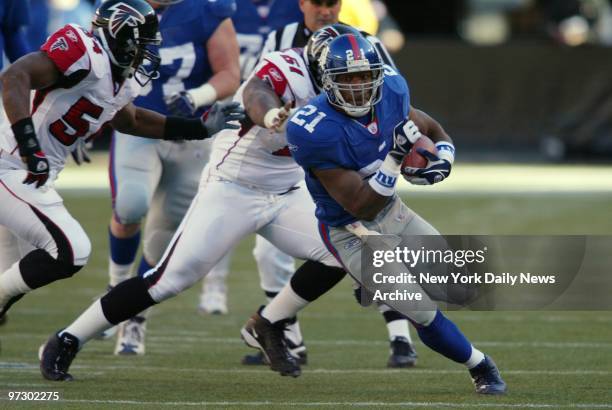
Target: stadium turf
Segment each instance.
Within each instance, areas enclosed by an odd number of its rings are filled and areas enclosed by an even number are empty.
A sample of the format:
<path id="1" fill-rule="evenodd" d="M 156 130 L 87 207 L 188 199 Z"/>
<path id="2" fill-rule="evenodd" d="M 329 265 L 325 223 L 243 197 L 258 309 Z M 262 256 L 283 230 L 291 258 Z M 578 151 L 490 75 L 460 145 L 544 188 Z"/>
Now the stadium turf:
<path id="1" fill-rule="evenodd" d="M 546 408 L 612 408 L 612 315 L 608 312 L 452 312 L 448 314 L 482 350 L 494 356 L 510 389 L 505 397 L 481 397 L 474 393 L 466 369 L 438 356 L 418 342 L 419 363 L 414 369 L 388 371 L 385 367 L 388 351 L 384 321 L 374 309 L 360 308 L 353 299 L 348 279 L 303 312 L 301 320 L 310 359 L 300 379 L 283 378 L 263 367 L 244 367 L 239 364 L 241 356 L 249 351 L 238 338 L 239 327 L 263 300 L 251 252 L 253 236 L 243 241 L 234 255 L 229 283 L 229 316 L 204 317 L 196 313 L 199 285 L 155 308 L 149 322 L 146 357 L 113 357 L 114 341 L 91 341 L 78 356 L 70 369 L 77 380 L 71 383 L 44 382 L 38 371 L 37 349 L 50 333 L 72 321 L 106 287 L 108 198 L 102 193 L 80 194 L 71 191 L 63 193 L 69 210 L 81 222 L 93 241 L 93 254 L 89 265 L 75 277 L 39 290 L 20 301 L 11 312 L 8 324 L 0 328 L 0 408 L 32 408 L 46 403 L 8 401 L 9 391 L 57 391 L 62 397 L 56 408 L 196 408 L 204 406 L 230 408 L 337 408 L 353 406 L 368 408 L 395 406 L 432 409 L 441 408 Z M 407 203 L 444 233 L 505 234 L 612 234 L 610 215 L 611 193 L 567 194 L 428 194 L 420 192 L 406 197 Z"/>

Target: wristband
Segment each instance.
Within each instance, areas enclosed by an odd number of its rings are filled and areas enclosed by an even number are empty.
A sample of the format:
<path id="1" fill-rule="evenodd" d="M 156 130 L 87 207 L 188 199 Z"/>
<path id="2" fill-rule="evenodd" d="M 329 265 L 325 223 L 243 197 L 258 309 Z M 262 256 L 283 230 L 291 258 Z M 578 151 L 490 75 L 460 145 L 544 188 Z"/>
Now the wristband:
<path id="1" fill-rule="evenodd" d="M 164 128 L 163 139 L 168 140 L 179 140 L 200 139 L 208 138 L 208 132 L 201 119 L 199 118 L 187 118 L 172 116 L 166 116 L 166 119 Z"/>
<path id="2" fill-rule="evenodd" d="M 26 117 L 11 125 L 12 130 L 18 145 L 20 156 L 29 156 L 41 150 L 41 149 L 34 130 L 34 125 L 31 117 Z"/>
<path id="3" fill-rule="evenodd" d="M 395 185 L 401 169 L 401 165 L 394 160 L 392 156 L 388 155 L 387 156 L 377 172 L 368 182 L 372 189 L 382 196 L 393 196 L 395 189 Z"/>
<path id="4" fill-rule="evenodd" d="M 217 92 L 213 86 L 206 82 L 205 84 L 197 88 L 187 90 L 187 92 L 191 97 L 195 107 L 198 108 L 204 106 L 212 105 L 216 101 L 217 97 Z"/>
<path id="5" fill-rule="evenodd" d="M 447 160 L 451 164 L 453 164 L 455 157 L 455 148 L 453 144 L 447 141 L 440 141 L 434 144 L 438 152 L 438 157 L 443 160 Z"/>

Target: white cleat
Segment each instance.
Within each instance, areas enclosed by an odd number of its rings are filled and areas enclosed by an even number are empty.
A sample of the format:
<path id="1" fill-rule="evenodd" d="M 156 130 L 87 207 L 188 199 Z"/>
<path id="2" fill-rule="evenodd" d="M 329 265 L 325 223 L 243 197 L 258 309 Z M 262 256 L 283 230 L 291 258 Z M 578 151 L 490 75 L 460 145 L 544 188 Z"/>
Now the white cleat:
<path id="1" fill-rule="evenodd" d="M 118 325 L 119 330 L 118 331 L 117 341 L 114 353 L 116 355 L 145 355 L 146 318 L 140 317 L 134 317 Z"/>
<path id="2" fill-rule="evenodd" d="M 200 296 L 200 302 L 198 307 L 198 311 L 204 314 L 224 315 L 228 313 L 227 302 L 227 296 L 225 292 L 217 289 L 209 289 L 202 292 Z"/>

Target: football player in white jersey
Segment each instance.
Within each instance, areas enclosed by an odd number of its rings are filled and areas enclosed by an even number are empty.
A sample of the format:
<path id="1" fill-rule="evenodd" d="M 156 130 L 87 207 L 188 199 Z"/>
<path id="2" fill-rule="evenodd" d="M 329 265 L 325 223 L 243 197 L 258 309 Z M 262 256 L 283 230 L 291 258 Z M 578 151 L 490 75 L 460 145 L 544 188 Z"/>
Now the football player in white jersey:
<path id="1" fill-rule="evenodd" d="M 126 280 L 95 302 L 72 324 L 51 336 L 42 350 L 41 371 L 44 377 L 51 380 L 70 380 L 69 366 L 81 346 L 101 331 L 116 324 L 153 305 L 176 295 L 194 284 L 211 270 L 224 254 L 248 234 L 256 232 L 287 254 L 307 261 L 297 270 L 308 272 L 309 281 L 326 284 L 337 282 L 346 275 L 320 238 L 314 214 L 314 204 L 303 185 L 304 175 L 290 155 L 284 132 L 284 123 L 292 106 L 300 106 L 318 93 L 315 76 L 319 74 L 310 70 L 305 51 L 297 48 L 266 55 L 248 81 L 241 86 L 234 98 L 247 106 L 248 117 L 242 120 L 240 130 L 224 130 L 217 135 L 213 143 L 211 158 L 203 172 L 198 193 L 160 262 L 143 276 Z M 272 331 L 261 335 L 268 344 L 286 345 L 284 322 L 271 327 Z M 277 349 L 291 356 L 287 358 L 269 358 L 270 363 L 296 363 L 296 358 L 284 349 Z M 297 365 L 273 369 L 287 375 L 296 376 Z M 338 31 L 328 31 L 329 36 L 338 36 Z M 309 300 L 307 289 L 302 296 Z M 354 30 L 346 25 L 343 30 Z"/>
<path id="2" fill-rule="evenodd" d="M 131 103 L 146 83 L 155 77 L 160 58 L 148 48 L 161 42 L 157 17 L 149 4 L 142 0 L 109 0 L 96 11 L 91 32 L 75 25 L 68 25 L 51 35 L 39 51 L 24 56 L 8 68 L 2 76 L 4 107 L 8 120 L 0 130 L 0 224 L 35 248 L 0 275 L 0 316 L 4 315 L 12 304 L 32 290 L 73 275 L 85 265 L 91 252 L 89 239 L 80 225 L 67 211 L 52 182 L 63 167 L 67 156 L 80 140 L 95 137 L 106 123 L 123 132 L 161 139 L 204 139 L 226 127 L 233 127 L 228 122 L 245 117 L 237 105 L 213 106 L 204 122 L 202 118 L 187 119 L 162 115 L 152 111 L 136 107 Z M 36 90 L 32 108 L 30 104 L 30 90 Z"/>

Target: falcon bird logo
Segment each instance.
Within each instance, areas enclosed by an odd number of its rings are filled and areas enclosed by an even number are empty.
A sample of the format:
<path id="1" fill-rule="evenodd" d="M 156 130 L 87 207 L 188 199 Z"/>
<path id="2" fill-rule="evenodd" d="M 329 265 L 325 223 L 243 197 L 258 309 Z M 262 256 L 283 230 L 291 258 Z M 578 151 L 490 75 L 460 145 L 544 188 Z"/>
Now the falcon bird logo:
<path id="1" fill-rule="evenodd" d="M 132 27 L 136 27 L 139 23 L 144 25 L 145 21 L 145 17 L 137 10 L 127 4 L 121 2 L 108 9 L 114 11 L 109 20 L 109 31 L 113 38 L 116 38 L 116 36 L 125 25 Z"/>

